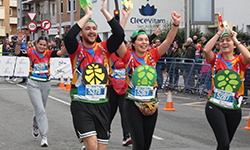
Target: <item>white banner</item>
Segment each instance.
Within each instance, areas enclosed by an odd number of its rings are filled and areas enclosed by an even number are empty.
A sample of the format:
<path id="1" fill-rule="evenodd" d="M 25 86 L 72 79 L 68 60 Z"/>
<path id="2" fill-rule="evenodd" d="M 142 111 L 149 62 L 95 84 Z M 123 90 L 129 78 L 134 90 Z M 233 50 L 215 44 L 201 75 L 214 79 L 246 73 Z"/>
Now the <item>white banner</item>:
<path id="1" fill-rule="evenodd" d="M 30 67 L 30 59 L 27 57 L 17 57 L 15 70 L 14 75 L 14 76 L 23 77 L 27 77 L 29 75 Z"/>
<path id="2" fill-rule="evenodd" d="M 51 58 L 50 61 L 50 72 L 51 78 L 61 78 L 62 75 L 64 79 L 65 78 L 69 78 L 68 77 L 72 78 L 73 77 L 72 74 L 72 69 L 71 65 L 70 58 Z"/>
<path id="3" fill-rule="evenodd" d="M 0 56 L 0 67 L 1 65 L 0 70 L 0 76 L 13 76 L 14 69 L 16 60 L 16 57 L 10 56 Z"/>
<path id="4" fill-rule="evenodd" d="M 14 76 L 12 75 L 19 77 L 27 77 L 29 73 L 30 69 L 30 61 L 28 57 L 24 57 L 6 56 L 0 56 L 0 76 Z M 69 77 L 71 78 L 73 77 L 72 74 L 71 63 L 69 58 L 51 58 L 50 61 L 50 74 L 52 79 L 55 78 L 61 78 L 62 75 L 64 79 Z"/>

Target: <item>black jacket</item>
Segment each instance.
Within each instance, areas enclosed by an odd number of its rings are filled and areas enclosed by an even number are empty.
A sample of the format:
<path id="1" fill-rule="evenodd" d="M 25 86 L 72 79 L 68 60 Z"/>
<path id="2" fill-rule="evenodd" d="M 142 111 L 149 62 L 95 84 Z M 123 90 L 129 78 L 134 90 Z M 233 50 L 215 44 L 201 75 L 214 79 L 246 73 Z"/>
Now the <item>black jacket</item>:
<path id="1" fill-rule="evenodd" d="M 184 58 L 195 59 L 195 54 L 196 48 L 193 44 L 189 44 L 186 49 L 186 53 L 184 57 Z"/>

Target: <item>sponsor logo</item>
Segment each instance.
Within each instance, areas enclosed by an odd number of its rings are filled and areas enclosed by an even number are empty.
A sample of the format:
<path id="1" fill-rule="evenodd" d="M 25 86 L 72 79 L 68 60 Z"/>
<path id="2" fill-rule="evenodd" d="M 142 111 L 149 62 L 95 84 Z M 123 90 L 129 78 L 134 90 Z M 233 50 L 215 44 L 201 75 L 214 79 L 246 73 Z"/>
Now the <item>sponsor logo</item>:
<path id="1" fill-rule="evenodd" d="M 58 63 L 59 66 L 62 65 L 68 64 L 62 60 L 61 59 Z"/>
<path id="2" fill-rule="evenodd" d="M 152 16 L 156 14 L 157 10 L 154 6 L 155 5 L 150 6 L 148 2 L 145 7 L 143 4 L 139 10 L 140 14 L 144 16 Z M 150 0 L 146 0 L 148 1 Z"/>
<path id="3" fill-rule="evenodd" d="M 139 7 L 139 12 L 142 16 L 143 17 L 133 16 L 129 19 L 131 20 L 129 20 L 132 25 L 137 25 L 137 29 L 138 28 L 148 29 L 157 27 L 159 24 L 166 23 L 166 19 L 165 19 L 154 17 L 152 16 L 156 15 L 157 10 L 154 5 L 150 5 L 148 2 L 146 5 L 141 5 L 140 9 Z M 146 0 L 148 1 L 150 0 Z"/>

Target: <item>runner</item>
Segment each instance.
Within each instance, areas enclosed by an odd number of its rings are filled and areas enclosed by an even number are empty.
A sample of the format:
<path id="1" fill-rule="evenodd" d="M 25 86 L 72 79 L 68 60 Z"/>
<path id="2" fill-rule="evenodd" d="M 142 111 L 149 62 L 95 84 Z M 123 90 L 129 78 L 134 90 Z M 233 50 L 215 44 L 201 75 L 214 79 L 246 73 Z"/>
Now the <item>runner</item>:
<path id="1" fill-rule="evenodd" d="M 181 18 L 180 14 L 176 12 L 172 12 L 172 18 L 174 22 L 173 26 L 170 31 L 165 40 L 160 46 L 148 51 L 149 39 L 147 32 L 142 29 L 138 29 L 134 31 L 131 37 L 132 47 L 132 51 L 127 50 L 125 44 L 122 44 L 117 52 L 124 62 L 127 74 L 126 78 L 128 83 L 129 87 L 126 93 L 126 98 L 124 103 L 125 113 L 130 132 L 132 139 L 133 146 L 133 150 L 148 150 L 150 147 L 158 113 L 157 108 L 158 104 L 156 90 L 157 92 L 157 81 L 156 83 L 157 76 L 155 68 L 156 62 L 160 59 L 163 54 L 165 54 L 175 37 Z M 122 26 L 125 27 L 129 14 L 127 14 L 125 19 L 121 21 Z"/>
<path id="2" fill-rule="evenodd" d="M 250 62 L 250 54 L 246 48 L 237 40 L 237 33 L 232 31 L 232 37 L 225 28 L 218 25 L 218 32 L 209 41 L 204 48 L 204 52 L 206 60 L 211 64 L 212 68 L 212 83 L 213 87 L 211 91 L 208 96 L 208 101 L 205 110 L 207 119 L 215 135 L 217 142 L 217 150 L 229 150 L 230 144 L 232 140 L 238 126 L 241 120 L 241 112 L 242 96 L 244 92 L 244 74 L 247 67 Z M 221 53 L 217 54 L 211 51 L 219 38 Z M 242 54 L 240 55 L 234 55 L 233 53 L 235 48 L 238 48 Z"/>
<path id="3" fill-rule="evenodd" d="M 125 70 L 125 66 L 123 61 L 116 52 L 114 53 L 112 53 L 112 54 L 109 61 L 110 68 L 109 77 L 110 81 L 109 92 L 109 101 L 111 108 L 111 112 L 110 125 L 111 127 L 112 121 L 117 111 L 117 107 L 119 107 L 119 110 L 121 118 L 121 122 L 123 133 L 123 140 L 122 145 L 125 146 L 132 144 L 132 140 L 129 133 L 127 124 L 125 120 L 124 110 L 124 106 L 125 94 L 127 90 L 128 86 L 127 81 L 126 83 L 126 78 L 125 74 L 126 74 Z M 126 17 L 127 12 L 124 8 L 122 11 L 124 17 L 125 15 Z M 130 14 L 131 9 L 128 9 L 128 10 Z M 122 20 L 123 20 L 127 17 L 124 18 L 123 16 Z"/>
<path id="4" fill-rule="evenodd" d="M 65 37 L 64 41 L 71 60 L 73 70 L 73 76 L 71 88 L 71 112 L 72 114 L 74 127 L 77 135 L 80 141 L 83 142 L 87 149 L 99 150 L 103 150 L 107 148 L 108 140 L 109 142 L 110 108 L 106 93 L 107 89 L 106 85 L 108 80 L 108 69 L 109 71 L 108 63 L 111 53 L 117 50 L 124 39 L 124 31 L 117 21 L 115 20 L 107 10 L 107 0 L 103 0 L 101 11 L 112 29 L 112 34 L 108 40 L 98 43 L 96 42 L 97 36 L 97 25 L 93 19 L 90 19 L 92 15 L 92 10 L 86 5 L 84 8 L 85 16 L 78 21 L 70 30 Z M 81 42 L 77 42 L 76 36 L 79 33 L 81 37 Z M 82 149 L 86 149 L 83 146 Z"/>
<path id="5" fill-rule="evenodd" d="M 45 109 L 50 90 L 51 85 L 50 84 L 50 61 L 49 61 L 51 57 L 58 57 L 63 55 L 66 53 L 66 49 L 62 49 L 61 51 L 55 51 L 49 50 L 47 49 L 48 45 L 48 41 L 46 37 L 43 36 L 39 37 L 36 43 L 37 46 L 36 49 L 23 50 L 19 49 L 21 48 L 22 40 L 23 40 L 25 36 L 20 33 L 17 34 L 18 37 L 16 46 L 15 50 L 15 54 L 18 56 L 24 56 L 29 57 L 31 63 L 29 76 L 28 77 L 27 89 L 30 99 L 35 111 L 35 114 L 33 118 L 33 124 L 32 133 L 35 138 L 39 138 L 38 137 L 40 133 L 42 138 L 41 142 L 41 146 L 43 147 L 47 147 L 48 145 L 47 137 L 48 129 L 48 120 L 45 111 Z"/>
<path id="6" fill-rule="evenodd" d="M 125 78 L 126 78 L 125 74 L 126 74 L 125 70 L 125 66 L 122 60 L 115 51 L 115 53 L 112 53 L 110 60 L 110 72 L 109 77 L 110 81 L 109 90 L 109 99 L 111 116 L 110 121 L 110 127 L 117 111 L 118 106 L 121 118 L 121 122 L 123 134 L 123 140 L 122 145 L 125 146 L 132 144 L 132 140 L 129 133 L 127 124 L 125 120 L 124 110 L 124 106 L 125 94 L 127 90 L 128 86 Z"/>

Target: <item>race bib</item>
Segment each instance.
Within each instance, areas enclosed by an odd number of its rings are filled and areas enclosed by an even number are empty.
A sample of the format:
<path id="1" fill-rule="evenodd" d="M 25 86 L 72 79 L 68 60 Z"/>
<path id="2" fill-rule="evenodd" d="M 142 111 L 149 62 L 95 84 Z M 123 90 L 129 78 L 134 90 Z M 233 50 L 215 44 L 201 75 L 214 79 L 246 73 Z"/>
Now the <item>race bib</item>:
<path id="1" fill-rule="evenodd" d="M 228 103 L 233 103 L 233 100 L 235 93 L 230 92 L 223 90 L 215 89 L 214 92 L 214 98 L 221 101 L 230 102 Z"/>
<path id="2" fill-rule="evenodd" d="M 136 86 L 135 89 L 135 96 L 145 97 L 149 97 L 153 95 L 153 87 L 148 87 L 140 86 Z"/>
<path id="3" fill-rule="evenodd" d="M 37 73 L 35 74 L 44 73 L 48 73 L 48 67 L 47 63 L 37 63 L 39 64 L 34 64 L 34 67 L 32 73 Z"/>
<path id="4" fill-rule="evenodd" d="M 104 99 L 106 95 L 106 85 L 104 84 L 95 85 L 87 84 L 86 87 L 85 95 L 86 97 L 87 98 L 91 100 L 98 101 L 100 99 Z"/>
<path id="5" fill-rule="evenodd" d="M 104 99 L 106 98 L 107 88 L 106 90 L 106 85 L 108 77 L 107 71 L 106 69 L 102 64 L 98 63 L 90 63 L 83 69 L 82 76 L 82 81 L 85 86 L 85 98 L 91 101 L 99 101 L 100 99 Z"/>
<path id="6" fill-rule="evenodd" d="M 114 73 L 113 76 L 114 78 L 119 79 L 125 79 L 126 78 L 126 74 L 125 69 L 120 69 L 118 70 L 114 70 L 113 73 Z"/>

